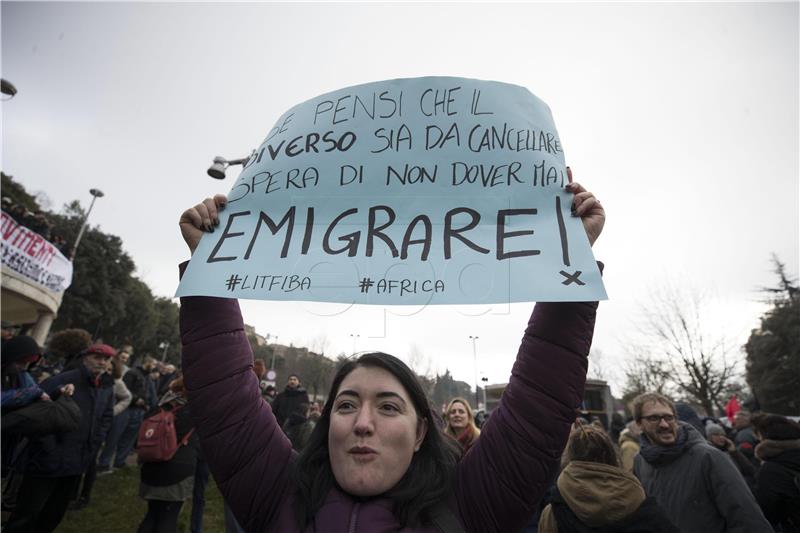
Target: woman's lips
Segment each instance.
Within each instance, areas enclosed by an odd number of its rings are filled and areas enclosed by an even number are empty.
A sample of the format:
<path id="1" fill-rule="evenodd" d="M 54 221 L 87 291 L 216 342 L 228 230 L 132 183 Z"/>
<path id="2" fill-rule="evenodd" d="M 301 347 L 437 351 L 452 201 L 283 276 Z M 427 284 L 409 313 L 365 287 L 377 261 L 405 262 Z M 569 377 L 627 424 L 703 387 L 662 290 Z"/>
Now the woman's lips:
<path id="1" fill-rule="evenodd" d="M 377 450 L 368 447 L 364 447 L 359 446 L 350 448 L 347 452 L 357 461 L 361 462 L 365 462 L 370 461 L 378 456 Z"/>
<path id="2" fill-rule="evenodd" d="M 377 451 L 369 447 L 365 446 L 354 446 L 347 451 L 352 454 L 377 454 Z"/>

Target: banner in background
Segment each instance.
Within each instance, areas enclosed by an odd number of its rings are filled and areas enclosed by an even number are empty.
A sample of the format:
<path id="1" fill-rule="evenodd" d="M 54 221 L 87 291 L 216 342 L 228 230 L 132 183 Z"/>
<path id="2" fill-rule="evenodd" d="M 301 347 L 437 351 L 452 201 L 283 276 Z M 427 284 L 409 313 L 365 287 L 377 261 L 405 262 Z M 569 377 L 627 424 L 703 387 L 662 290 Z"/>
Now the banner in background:
<path id="1" fill-rule="evenodd" d="M 54 245 L 35 232 L 19 224 L 6 212 L 2 212 L 2 222 L 0 226 L 2 233 L 2 264 L 17 273 L 43 286 L 53 292 L 64 292 L 71 283 L 73 271 L 73 265 Z"/>

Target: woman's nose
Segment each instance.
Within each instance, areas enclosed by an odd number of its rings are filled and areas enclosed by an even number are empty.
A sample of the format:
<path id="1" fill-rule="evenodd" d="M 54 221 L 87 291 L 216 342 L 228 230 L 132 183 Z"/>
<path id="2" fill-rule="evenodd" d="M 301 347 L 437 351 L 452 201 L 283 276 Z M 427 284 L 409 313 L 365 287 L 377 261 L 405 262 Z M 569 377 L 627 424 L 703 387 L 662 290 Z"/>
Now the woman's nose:
<path id="1" fill-rule="evenodd" d="M 374 432 L 374 417 L 371 409 L 367 406 L 363 406 L 359 411 L 354 424 L 354 431 L 358 436 L 368 435 Z"/>

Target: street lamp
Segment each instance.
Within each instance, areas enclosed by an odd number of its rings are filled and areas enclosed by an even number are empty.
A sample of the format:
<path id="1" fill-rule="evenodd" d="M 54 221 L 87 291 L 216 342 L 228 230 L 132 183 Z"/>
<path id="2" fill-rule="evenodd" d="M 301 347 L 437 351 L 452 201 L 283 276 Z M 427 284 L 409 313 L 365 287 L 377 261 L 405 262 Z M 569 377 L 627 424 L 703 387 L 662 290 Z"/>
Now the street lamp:
<path id="1" fill-rule="evenodd" d="M 485 412 L 488 411 L 487 406 L 487 393 L 486 389 L 488 382 L 488 378 L 482 375 L 481 380 L 483 383 L 482 393 L 484 410 Z"/>
<path id="2" fill-rule="evenodd" d="M 5 79 L 0 79 L 0 91 L 4 95 L 8 96 L 7 100 L 13 98 L 17 93 L 17 89 L 12 83 Z"/>
<path id="3" fill-rule="evenodd" d="M 352 354 L 355 355 L 356 351 L 356 346 L 357 338 L 361 336 L 357 334 L 350 334 L 350 338 L 351 336 L 353 339 L 353 349 Z"/>
<path id="4" fill-rule="evenodd" d="M 256 153 L 254 149 L 249 156 L 232 160 L 227 160 L 226 158 L 219 156 L 215 157 L 212 164 L 207 171 L 208 175 L 213 178 L 221 180 L 225 179 L 225 172 L 229 166 L 238 165 L 245 165 L 253 156 Z"/>
<path id="5" fill-rule="evenodd" d="M 270 370 L 275 370 L 275 350 L 273 347 L 270 365 Z M 266 337 L 268 343 L 270 339 L 271 338 L 275 340 L 276 341 L 272 344 L 277 344 L 278 335 L 273 335 L 267 334 Z"/>
<path id="6" fill-rule="evenodd" d="M 165 362 L 168 348 L 169 348 L 170 344 L 169 342 L 163 342 L 159 344 L 159 348 L 163 348 L 163 352 L 161 360 L 163 362 Z"/>
<path id="7" fill-rule="evenodd" d="M 472 341 L 473 351 L 475 370 L 475 405 L 477 410 L 479 402 L 478 383 L 478 368 L 477 361 L 476 342 L 479 337 L 477 336 L 468 336 Z"/>
<path id="8" fill-rule="evenodd" d="M 88 218 L 92 210 L 95 200 L 104 196 L 104 193 L 98 189 L 93 188 L 89 191 L 93 198 L 89 208 L 84 217 L 83 222 L 70 255 L 70 260 L 73 260 L 75 256 L 82 237 L 87 225 Z"/>

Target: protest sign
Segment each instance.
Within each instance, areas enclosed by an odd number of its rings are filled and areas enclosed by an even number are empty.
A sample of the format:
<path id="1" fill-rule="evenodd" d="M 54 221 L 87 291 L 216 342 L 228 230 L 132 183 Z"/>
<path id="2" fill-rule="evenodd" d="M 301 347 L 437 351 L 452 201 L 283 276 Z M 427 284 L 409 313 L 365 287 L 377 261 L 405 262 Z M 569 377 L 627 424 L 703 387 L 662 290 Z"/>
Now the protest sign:
<path id="1" fill-rule="evenodd" d="M 381 304 L 466 304 L 535 301 L 581 301 L 607 298 L 580 219 L 570 215 L 572 195 L 564 190 L 567 180 L 563 149 L 548 106 L 523 87 L 502 83 L 450 77 L 429 77 L 369 83 L 329 93 L 299 104 L 284 114 L 250 158 L 228 194 L 228 204 L 214 233 L 204 235 L 178 287 L 177 296 L 198 295 L 259 299 Z"/>
<path id="2" fill-rule="evenodd" d="M 13 271 L 53 292 L 64 292 L 72 282 L 73 265 L 61 252 L 39 234 L 19 224 L 6 212 L 2 212 L 2 221 L 0 227 L 2 234 L 2 264 Z"/>

